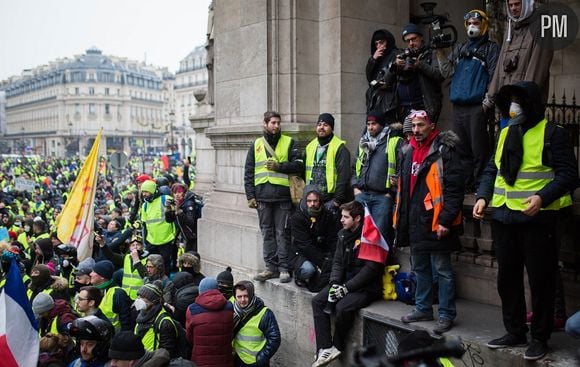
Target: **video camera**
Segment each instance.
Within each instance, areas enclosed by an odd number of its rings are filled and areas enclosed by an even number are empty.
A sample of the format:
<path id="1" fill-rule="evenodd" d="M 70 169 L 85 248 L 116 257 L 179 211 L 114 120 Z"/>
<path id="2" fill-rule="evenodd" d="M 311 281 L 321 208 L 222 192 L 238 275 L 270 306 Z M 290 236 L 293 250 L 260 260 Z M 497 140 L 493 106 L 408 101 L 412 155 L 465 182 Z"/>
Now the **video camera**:
<path id="1" fill-rule="evenodd" d="M 452 47 L 457 41 L 457 32 L 456 28 L 452 25 L 441 25 L 439 19 L 437 19 L 431 23 L 432 36 L 430 43 L 430 47 L 435 49 L 442 48 Z M 448 31 L 444 30 L 450 30 Z"/>

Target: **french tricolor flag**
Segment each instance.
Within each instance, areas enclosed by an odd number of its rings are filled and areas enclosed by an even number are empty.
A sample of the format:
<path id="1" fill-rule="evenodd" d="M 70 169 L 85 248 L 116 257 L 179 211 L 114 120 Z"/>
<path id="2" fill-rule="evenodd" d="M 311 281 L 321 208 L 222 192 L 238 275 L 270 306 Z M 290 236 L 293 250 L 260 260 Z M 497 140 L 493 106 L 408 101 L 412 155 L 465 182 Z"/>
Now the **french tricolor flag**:
<path id="1" fill-rule="evenodd" d="M 7 367 L 30 366 L 36 366 L 38 362 L 39 350 L 39 339 L 38 326 L 29 301 L 26 296 L 26 289 L 24 285 L 17 265 L 15 259 L 13 259 L 7 277 L 5 285 L 0 295 L 0 365 Z"/>
<path id="2" fill-rule="evenodd" d="M 371 261 L 385 264 L 388 256 L 389 246 L 376 225 L 371 215 L 367 206 L 365 206 L 365 213 L 360 245 L 359 246 L 358 259 Z"/>

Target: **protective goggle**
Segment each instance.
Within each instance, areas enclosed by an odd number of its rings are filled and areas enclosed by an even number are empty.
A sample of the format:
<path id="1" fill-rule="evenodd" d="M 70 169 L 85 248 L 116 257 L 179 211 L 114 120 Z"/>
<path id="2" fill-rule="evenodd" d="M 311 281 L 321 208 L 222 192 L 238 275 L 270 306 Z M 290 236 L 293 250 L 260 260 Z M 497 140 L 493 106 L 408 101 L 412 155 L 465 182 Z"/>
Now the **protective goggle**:
<path id="1" fill-rule="evenodd" d="M 411 119 L 417 118 L 420 119 L 427 119 L 428 117 L 426 111 L 422 110 L 414 110 L 409 114 L 408 118 Z"/>
<path id="2" fill-rule="evenodd" d="M 472 18 L 474 18 L 480 20 L 480 21 L 484 19 L 483 18 L 482 15 L 478 12 L 472 11 L 474 12 L 469 12 L 465 14 L 464 19 L 464 21 L 466 21 Z"/>

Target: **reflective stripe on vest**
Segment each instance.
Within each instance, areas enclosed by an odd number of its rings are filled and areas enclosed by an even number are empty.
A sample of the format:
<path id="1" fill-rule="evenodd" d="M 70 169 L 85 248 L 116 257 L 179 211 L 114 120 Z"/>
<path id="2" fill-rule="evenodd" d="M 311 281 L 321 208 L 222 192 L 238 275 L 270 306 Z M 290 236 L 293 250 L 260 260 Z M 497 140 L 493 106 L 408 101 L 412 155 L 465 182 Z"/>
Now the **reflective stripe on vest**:
<path id="1" fill-rule="evenodd" d="M 266 167 L 266 163 L 268 159 L 264 142 L 264 138 L 263 137 L 256 140 L 254 144 L 254 158 L 255 162 L 254 175 L 254 185 L 256 186 L 262 184 L 269 183 L 271 184 L 289 187 L 288 175 L 283 173 L 268 170 Z M 288 160 L 288 154 L 291 144 L 291 138 L 285 135 L 281 135 L 274 151 L 278 158 L 278 163 L 287 162 Z"/>
<path id="2" fill-rule="evenodd" d="M 169 223 L 165 221 L 164 195 L 161 195 L 153 200 L 152 202 L 143 204 L 142 219 L 147 224 L 147 232 L 146 241 L 152 245 L 162 245 L 172 241 L 175 237 L 176 230 L 175 229 L 174 223 Z"/>
<path id="3" fill-rule="evenodd" d="M 250 365 L 256 363 L 256 357 L 266 344 L 266 339 L 259 326 L 261 320 L 267 310 L 267 307 L 263 307 L 261 311 L 250 319 L 239 331 L 234 338 L 234 349 L 237 354 L 244 363 Z"/>
<path id="4" fill-rule="evenodd" d="M 432 231 L 436 232 L 438 228 L 439 224 L 438 218 L 444 206 L 443 185 L 443 173 L 444 175 L 442 158 L 440 156 L 436 161 L 432 163 L 426 176 L 425 180 L 428 190 L 427 194 L 423 200 L 425 207 L 433 208 Z M 401 198 L 401 176 L 398 180 L 396 199 L 396 203 L 393 216 L 393 225 L 396 229 L 400 212 Z M 453 227 L 462 223 L 462 212 L 460 211 L 452 223 Z"/>
<path id="5" fill-rule="evenodd" d="M 116 290 L 121 288 L 117 286 L 114 286 L 104 290 L 104 294 L 99 308 L 111 323 L 114 327 L 117 333 L 120 329 L 120 323 L 118 314 L 114 313 L 113 310 L 114 295 Z"/>
<path id="6" fill-rule="evenodd" d="M 123 288 L 131 299 L 134 300 L 137 298 L 137 294 L 140 287 L 144 285 L 144 281 L 137 270 L 132 268 L 132 259 L 130 254 L 126 254 L 124 260 L 123 275 L 122 284 Z M 139 260 L 144 265 L 146 264 L 147 258 Z"/>
<path id="7" fill-rule="evenodd" d="M 490 206 L 495 208 L 505 205 L 512 210 L 523 211 L 529 206 L 525 202 L 528 197 L 534 195 L 554 179 L 554 172 L 552 168 L 543 165 L 542 160 L 547 119 L 544 119 L 524 134 L 522 143 L 524 153 L 521 166 L 513 186 L 510 186 L 500 174 L 501 158 L 506 137 L 509 129 L 503 129 L 500 134 L 495 155 L 495 162 L 498 172 L 495 180 L 493 197 Z M 540 210 L 558 210 L 564 207 L 572 205 L 572 200 L 569 193 L 551 203 L 546 207 L 541 208 Z"/>
<path id="8" fill-rule="evenodd" d="M 336 189 L 336 181 L 337 177 L 336 164 L 336 153 L 341 145 L 345 144 L 345 141 L 341 140 L 335 135 L 328 144 L 326 155 L 325 171 L 325 175 L 327 186 L 327 193 L 334 193 Z M 305 178 L 306 184 L 311 184 L 312 170 L 315 162 L 314 162 L 318 145 L 318 139 L 314 139 L 307 145 L 306 150 Z"/>
<path id="9" fill-rule="evenodd" d="M 397 160 L 396 149 L 398 142 L 403 138 L 396 136 L 389 138 L 385 151 L 387 163 L 387 177 L 386 181 L 385 186 L 388 190 L 391 186 L 390 177 L 396 175 L 396 168 Z M 356 177 L 359 178 L 361 174 L 362 164 L 362 160 L 364 156 L 364 151 L 359 148 L 359 155 L 355 165 Z"/>

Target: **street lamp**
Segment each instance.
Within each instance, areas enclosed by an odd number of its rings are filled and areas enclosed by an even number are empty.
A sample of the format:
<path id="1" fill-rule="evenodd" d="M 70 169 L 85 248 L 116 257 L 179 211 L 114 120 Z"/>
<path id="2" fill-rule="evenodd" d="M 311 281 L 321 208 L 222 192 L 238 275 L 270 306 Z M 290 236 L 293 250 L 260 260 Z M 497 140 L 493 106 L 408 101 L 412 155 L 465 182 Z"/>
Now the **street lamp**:
<path id="1" fill-rule="evenodd" d="M 170 149 L 172 156 L 174 153 L 174 139 L 173 130 L 175 118 L 175 112 L 173 111 L 172 110 L 169 114 L 170 123 L 169 127 L 170 131 Z"/>

